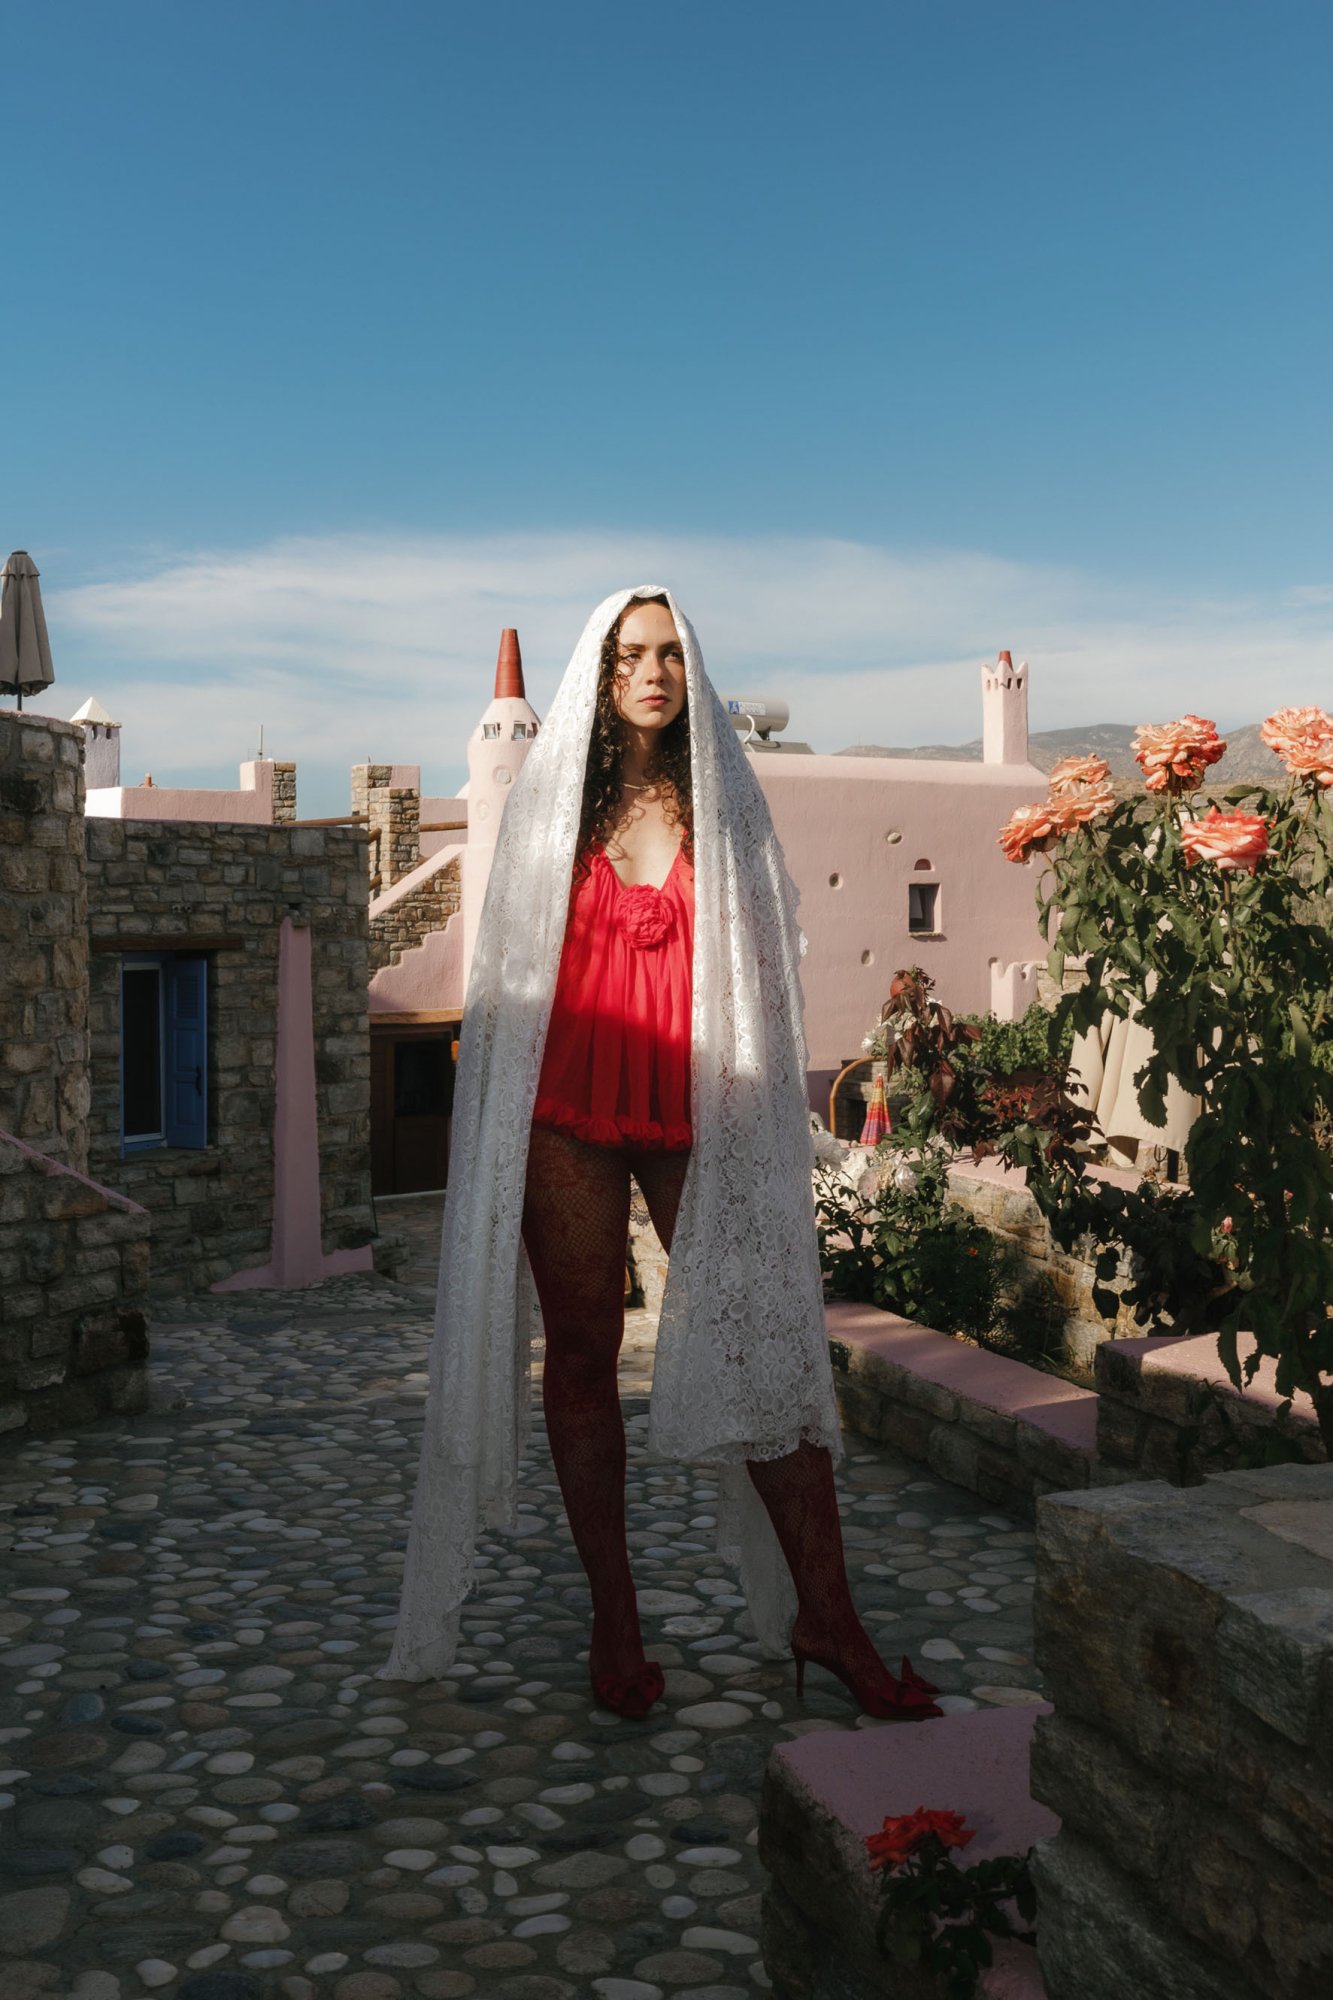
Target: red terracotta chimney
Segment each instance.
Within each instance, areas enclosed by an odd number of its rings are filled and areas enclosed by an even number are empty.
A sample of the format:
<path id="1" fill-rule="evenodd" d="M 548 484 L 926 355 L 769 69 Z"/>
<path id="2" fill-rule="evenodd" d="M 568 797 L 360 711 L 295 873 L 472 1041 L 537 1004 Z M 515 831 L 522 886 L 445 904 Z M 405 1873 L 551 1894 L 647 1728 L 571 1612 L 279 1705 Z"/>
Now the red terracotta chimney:
<path id="1" fill-rule="evenodd" d="M 525 692 L 521 656 L 517 631 L 513 628 L 505 628 L 501 635 L 497 665 L 495 687 L 495 697 L 525 699 Z"/>
<path id="2" fill-rule="evenodd" d="M 1012 656 L 1009 650 L 999 651 L 997 664 L 1001 666 L 1012 668 Z"/>

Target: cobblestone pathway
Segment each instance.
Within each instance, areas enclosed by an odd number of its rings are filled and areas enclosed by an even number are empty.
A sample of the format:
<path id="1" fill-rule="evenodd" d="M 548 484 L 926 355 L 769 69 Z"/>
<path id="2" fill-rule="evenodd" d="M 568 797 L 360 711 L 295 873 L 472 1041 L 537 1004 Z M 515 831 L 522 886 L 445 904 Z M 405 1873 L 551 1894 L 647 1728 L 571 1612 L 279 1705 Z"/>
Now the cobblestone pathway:
<path id="1" fill-rule="evenodd" d="M 816 1671 L 797 1705 L 791 1668 L 756 1657 L 732 1578 L 712 1556 L 712 1489 L 706 1477 L 648 1461 L 643 1448 L 652 1327 L 635 1314 L 623 1374 L 631 1441 L 631 1540 L 650 1650 L 667 1668 L 667 1702 L 637 1725 L 593 1709 L 582 1662 L 588 1601 L 540 1434 L 534 1441 L 519 1536 L 487 1542 L 457 1668 L 446 1682 L 413 1688 L 374 1680 L 393 1622 L 421 1407 L 438 1210 L 423 1202 L 405 1220 L 412 1251 L 402 1281 L 347 1279 L 308 1292 L 195 1299 L 155 1325 L 153 1413 L 0 1450 L 0 1526 L 6 1546 L 0 1618 L 0 1992 L 9 2000 L 40 1994 L 84 2000 L 442 1999 L 474 1993 L 502 2000 L 740 2000 L 765 1986 L 756 1946 L 761 1875 L 754 1846 L 759 1779 L 772 1744 L 808 1729 L 862 1727 L 835 1683 Z M 1031 1533 L 885 1449 L 854 1449 L 842 1472 L 847 1540 L 861 1608 L 891 1661 L 906 1649 L 928 1664 L 950 1707 L 1030 1700 Z"/>

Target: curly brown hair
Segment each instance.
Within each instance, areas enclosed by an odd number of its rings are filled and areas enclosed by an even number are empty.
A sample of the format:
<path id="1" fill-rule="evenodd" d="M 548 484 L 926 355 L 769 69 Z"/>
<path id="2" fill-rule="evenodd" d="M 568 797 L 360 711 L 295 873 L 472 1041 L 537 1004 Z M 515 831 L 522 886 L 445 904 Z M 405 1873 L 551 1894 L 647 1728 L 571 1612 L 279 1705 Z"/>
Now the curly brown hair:
<path id="1" fill-rule="evenodd" d="M 591 845 L 609 840 L 622 818 L 622 781 L 624 729 L 613 695 L 618 668 L 620 627 L 625 617 L 645 603 L 659 603 L 670 610 L 666 597 L 631 599 L 602 641 L 596 702 L 585 770 L 576 866 L 582 872 Z M 693 859 L 693 802 L 688 705 L 688 697 L 680 713 L 662 732 L 647 769 L 647 779 L 662 786 L 662 803 L 669 823 L 680 826 L 687 860 Z"/>

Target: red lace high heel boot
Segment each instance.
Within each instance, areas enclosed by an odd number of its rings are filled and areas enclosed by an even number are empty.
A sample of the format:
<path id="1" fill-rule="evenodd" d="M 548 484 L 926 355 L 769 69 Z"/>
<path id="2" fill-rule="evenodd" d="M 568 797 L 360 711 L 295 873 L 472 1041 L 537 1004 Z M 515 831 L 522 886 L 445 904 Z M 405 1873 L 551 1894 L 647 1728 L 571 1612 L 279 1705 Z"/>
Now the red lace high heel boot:
<path id="1" fill-rule="evenodd" d="M 805 1444 L 780 1460 L 749 1462 L 749 1474 L 768 1511 L 798 1590 L 798 1613 L 792 1636 L 798 1698 L 803 1694 L 805 1666 L 811 1661 L 836 1675 L 864 1713 L 883 1720 L 920 1721 L 943 1714 L 931 1698 L 938 1690 L 916 1673 L 905 1657 L 896 1677 L 884 1665 L 854 1608 L 847 1579 L 831 1457 L 826 1449 Z"/>

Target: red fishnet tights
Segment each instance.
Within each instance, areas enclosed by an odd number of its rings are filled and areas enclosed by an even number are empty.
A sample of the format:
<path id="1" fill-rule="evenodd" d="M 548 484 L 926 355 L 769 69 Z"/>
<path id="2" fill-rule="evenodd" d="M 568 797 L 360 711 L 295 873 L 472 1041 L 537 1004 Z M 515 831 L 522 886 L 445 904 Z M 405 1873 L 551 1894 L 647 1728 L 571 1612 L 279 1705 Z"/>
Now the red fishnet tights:
<path id="1" fill-rule="evenodd" d="M 624 1328 L 624 1277 L 632 1173 L 641 1188 L 659 1238 L 669 1251 L 688 1160 L 687 1153 L 618 1150 L 589 1145 L 551 1128 L 532 1127 L 522 1230 L 542 1309 L 546 1339 L 542 1400 L 552 1455 L 574 1540 L 590 1585 L 594 1618 L 589 1667 L 596 1676 L 628 1677 L 643 1669 L 644 1654 L 625 1534 L 625 1437 L 616 1370 Z M 802 1651 L 854 1680 L 859 1691 L 892 1700 L 899 1685 L 883 1666 L 853 1607 L 848 1583 L 829 1451 L 804 1444 L 783 1459 L 750 1463 L 749 1473 L 771 1517 L 796 1585 L 799 1609 L 792 1640 Z"/>

